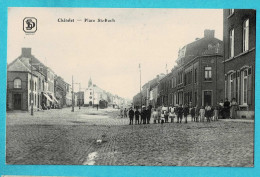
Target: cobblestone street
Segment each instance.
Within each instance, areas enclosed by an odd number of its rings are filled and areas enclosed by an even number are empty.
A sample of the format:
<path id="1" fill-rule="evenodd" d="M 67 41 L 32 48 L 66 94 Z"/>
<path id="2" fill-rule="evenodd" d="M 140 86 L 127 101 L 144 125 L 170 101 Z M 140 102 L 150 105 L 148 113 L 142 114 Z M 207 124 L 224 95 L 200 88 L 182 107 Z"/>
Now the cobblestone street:
<path id="1" fill-rule="evenodd" d="M 168 124 L 128 125 L 129 121 L 128 118 L 119 118 L 119 110 L 108 109 L 100 110 L 90 109 L 85 107 L 81 109 L 75 108 L 75 112 L 71 112 L 71 108 L 66 108 L 59 110 L 52 110 L 35 112 L 33 117 L 27 112 L 13 112 L 7 113 L 7 131 L 6 160 L 7 164 L 53 164 L 98 165 L 117 165 L 182 166 L 243 166 L 253 167 L 254 141 L 254 125 L 253 121 L 244 122 L 242 121 L 219 121 L 208 123 L 196 123 L 191 121 L 187 124 L 167 123 Z"/>

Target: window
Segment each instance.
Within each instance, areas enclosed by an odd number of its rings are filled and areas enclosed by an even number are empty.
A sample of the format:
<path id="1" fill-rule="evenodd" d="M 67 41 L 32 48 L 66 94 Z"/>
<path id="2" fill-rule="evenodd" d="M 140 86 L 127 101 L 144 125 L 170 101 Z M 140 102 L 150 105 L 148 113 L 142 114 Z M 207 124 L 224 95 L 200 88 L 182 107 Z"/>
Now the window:
<path id="1" fill-rule="evenodd" d="M 205 76 L 204 80 L 207 81 L 211 81 L 212 79 L 212 68 L 210 67 L 205 67 Z"/>
<path id="2" fill-rule="evenodd" d="M 21 79 L 15 79 L 14 82 L 14 88 L 21 88 Z"/>
<path id="3" fill-rule="evenodd" d="M 44 91 L 45 90 L 44 81 L 43 79 L 42 81 L 42 90 Z"/>
<path id="4" fill-rule="evenodd" d="M 248 74 L 247 69 L 243 71 L 243 75 L 242 79 L 243 85 L 242 84 L 243 89 L 242 87 L 243 91 L 242 96 L 243 100 L 243 104 L 247 104 L 247 82 L 248 76 L 247 78 Z"/>
<path id="5" fill-rule="evenodd" d="M 194 92 L 194 105 L 197 106 L 197 92 Z"/>
<path id="6" fill-rule="evenodd" d="M 37 88 L 36 81 L 34 85 L 35 87 L 35 92 Z"/>
<path id="7" fill-rule="evenodd" d="M 229 100 L 232 100 L 232 98 L 236 97 L 235 94 L 236 85 L 235 87 L 236 82 L 235 81 L 236 75 L 237 74 L 233 73 L 229 75 L 229 91 L 228 96 Z"/>
<path id="8" fill-rule="evenodd" d="M 242 89 L 241 91 L 242 96 L 241 98 L 242 104 L 246 105 L 251 104 L 252 98 L 251 100 L 252 94 L 252 83 L 251 72 L 252 74 L 251 68 L 248 68 L 242 71 L 242 76 L 241 81 L 242 81 L 241 85 Z"/>
<path id="9" fill-rule="evenodd" d="M 197 83 L 197 69 L 195 69 L 194 74 L 194 83 Z"/>
<path id="10" fill-rule="evenodd" d="M 234 13 L 234 9 L 229 9 L 229 15 L 232 15 Z"/>
<path id="11" fill-rule="evenodd" d="M 38 82 L 38 88 L 41 89 L 41 79 L 39 77 Z"/>
<path id="12" fill-rule="evenodd" d="M 184 85 L 187 85 L 187 73 L 185 73 L 184 76 Z"/>
<path id="13" fill-rule="evenodd" d="M 232 57 L 234 57 L 234 29 L 231 29 L 229 33 L 229 55 L 230 59 Z"/>
<path id="14" fill-rule="evenodd" d="M 248 50 L 249 48 L 249 19 L 248 19 L 244 21 L 243 26 L 243 52 Z"/>

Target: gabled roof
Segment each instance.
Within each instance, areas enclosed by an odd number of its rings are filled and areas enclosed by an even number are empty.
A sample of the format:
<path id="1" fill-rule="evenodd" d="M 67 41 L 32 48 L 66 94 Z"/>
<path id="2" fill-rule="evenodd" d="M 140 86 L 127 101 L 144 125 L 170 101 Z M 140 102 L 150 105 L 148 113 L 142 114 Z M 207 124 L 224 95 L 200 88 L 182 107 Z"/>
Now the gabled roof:
<path id="1" fill-rule="evenodd" d="M 12 62 L 7 66 L 7 70 L 10 71 L 16 71 L 31 72 L 31 66 L 29 62 L 29 60 L 30 59 L 26 58 L 19 56 L 21 57 L 19 57 Z M 33 70 L 35 70 L 35 67 L 32 67 Z M 27 59 L 28 61 L 26 61 Z"/>

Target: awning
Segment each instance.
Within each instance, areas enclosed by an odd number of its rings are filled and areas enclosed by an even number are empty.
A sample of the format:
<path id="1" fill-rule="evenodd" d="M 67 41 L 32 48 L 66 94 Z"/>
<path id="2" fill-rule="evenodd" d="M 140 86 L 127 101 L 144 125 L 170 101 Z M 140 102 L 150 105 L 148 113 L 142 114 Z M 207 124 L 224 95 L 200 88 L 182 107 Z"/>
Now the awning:
<path id="1" fill-rule="evenodd" d="M 46 100 L 48 100 L 52 102 L 54 101 L 45 93 L 42 94 L 48 99 Z"/>
<path id="2" fill-rule="evenodd" d="M 58 103 L 59 103 L 57 99 L 56 100 L 55 96 L 53 96 L 53 100 L 57 102 Z"/>

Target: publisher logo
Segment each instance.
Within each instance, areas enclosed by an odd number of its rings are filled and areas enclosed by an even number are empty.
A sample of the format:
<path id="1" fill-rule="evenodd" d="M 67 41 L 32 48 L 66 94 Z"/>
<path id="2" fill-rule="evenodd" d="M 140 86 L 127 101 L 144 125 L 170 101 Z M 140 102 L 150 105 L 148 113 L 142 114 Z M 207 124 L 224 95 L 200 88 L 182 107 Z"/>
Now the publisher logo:
<path id="1" fill-rule="evenodd" d="M 24 17 L 23 24 L 23 29 L 25 33 L 35 33 L 37 30 L 37 19 L 33 17 L 26 17 L 25 19 Z"/>

